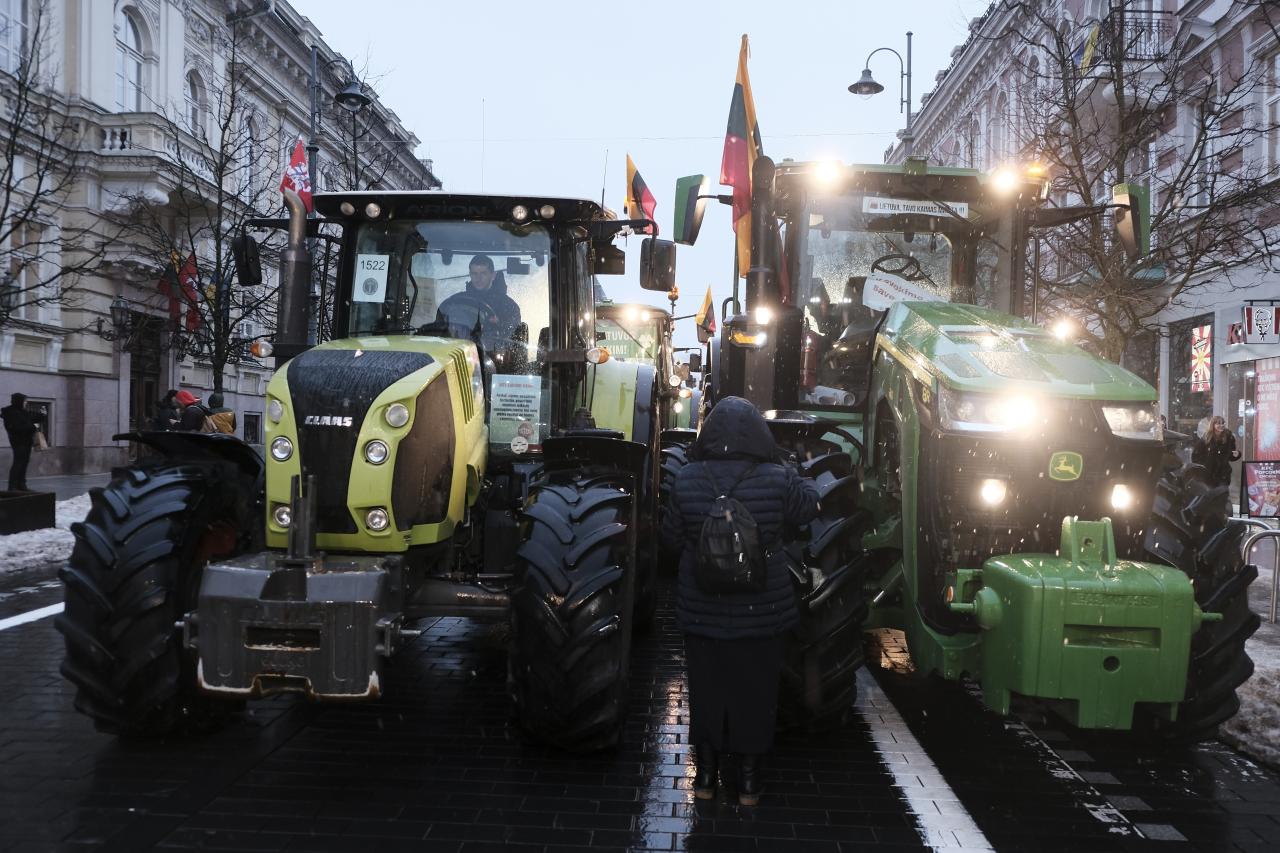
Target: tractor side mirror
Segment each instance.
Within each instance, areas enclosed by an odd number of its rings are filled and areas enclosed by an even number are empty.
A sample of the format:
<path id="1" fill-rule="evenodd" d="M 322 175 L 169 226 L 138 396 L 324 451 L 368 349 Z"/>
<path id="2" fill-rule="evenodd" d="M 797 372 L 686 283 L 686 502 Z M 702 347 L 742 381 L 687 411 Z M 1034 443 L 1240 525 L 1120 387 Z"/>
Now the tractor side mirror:
<path id="1" fill-rule="evenodd" d="M 702 175 L 692 175 L 677 179 L 674 206 L 674 242 L 686 245 L 694 245 L 698 236 L 705 212 L 706 196 L 710 194 L 710 179 Z"/>
<path id="2" fill-rule="evenodd" d="M 689 354 L 688 363 L 689 372 L 702 373 L 702 354 L 699 352 L 694 352 Z"/>
<path id="3" fill-rule="evenodd" d="M 1121 206 L 1116 210 L 1115 225 L 1117 236 L 1130 261 L 1134 262 L 1150 253 L 1150 193 L 1147 187 L 1131 183 L 1117 184 L 1112 190 L 1112 202 Z"/>
<path id="4" fill-rule="evenodd" d="M 233 237 L 231 249 L 237 276 L 241 287 L 255 287 L 262 284 L 262 274 L 258 242 L 244 230 Z"/>
<path id="5" fill-rule="evenodd" d="M 647 237 L 642 244 L 641 257 L 640 284 L 643 289 L 664 292 L 670 291 L 675 285 L 676 259 L 676 246 L 674 242 Z"/>
<path id="6" fill-rule="evenodd" d="M 597 275 L 622 275 L 625 271 L 625 251 L 609 243 L 596 243 L 594 246 L 592 274 Z"/>

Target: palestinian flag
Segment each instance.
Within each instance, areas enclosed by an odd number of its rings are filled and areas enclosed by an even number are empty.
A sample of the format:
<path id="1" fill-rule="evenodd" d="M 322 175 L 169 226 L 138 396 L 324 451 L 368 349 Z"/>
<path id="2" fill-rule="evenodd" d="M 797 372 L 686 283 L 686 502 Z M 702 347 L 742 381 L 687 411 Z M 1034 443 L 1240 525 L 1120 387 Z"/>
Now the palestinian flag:
<path id="1" fill-rule="evenodd" d="M 715 334 L 716 328 L 715 314 L 712 295 L 712 290 L 709 284 L 705 297 L 695 317 L 695 321 L 698 328 L 706 330 L 708 337 Z"/>
<path id="2" fill-rule="evenodd" d="M 743 34 L 722 159 L 720 184 L 733 187 L 733 227 L 736 235 L 739 274 L 745 276 L 750 265 L 751 191 L 751 175 L 754 162 L 762 153 L 761 138 L 748 76 L 747 62 L 749 50 L 748 36 Z"/>
<path id="3" fill-rule="evenodd" d="M 657 235 L 657 226 L 655 217 L 656 201 L 636 167 L 629 153 L 626 159 L 626 196 L 624 209 L 628 219 L 648 219 L 654 221 L 654 225 L 650 233 Z"/>

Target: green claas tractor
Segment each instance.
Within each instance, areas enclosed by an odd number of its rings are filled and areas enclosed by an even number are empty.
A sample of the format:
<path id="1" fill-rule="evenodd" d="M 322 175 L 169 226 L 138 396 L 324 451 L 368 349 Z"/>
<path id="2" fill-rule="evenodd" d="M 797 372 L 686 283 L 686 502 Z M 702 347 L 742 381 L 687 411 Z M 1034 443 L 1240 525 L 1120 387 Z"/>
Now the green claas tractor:
<path id="1" fill-rule="evenodd" d="M 1238 708 L 1235 690 L 1253 671 L 1243 644 L 1260 623 L 1247 606 L 1246 590 L 1257 570 L 1241 560 L 1244 526 L 1231 520 L 1226 487 L 1210 487 L 1200 466 L 1177 466 L 1162 441 L 1154 389 L 1139 378 L 1021 319 L 1026 277 L 1023 262 L 1028 229 L 1100 213 L 1103 208 L 1043 208 L 1046 181 L 1036 173 L 995 177 L 909 159 L 903 167 L 774 162 L 761 157 L 753 173 L 751 260 L 743 311 L 722 322 L 715 395 L 744 395 L 763 408 L 802 469 L 823 465 L 858 480 L 839 508 L 860 552 L 853 565 L 861 595 L 846 594 L 842 609 L 865 628 L 901 629 L 917 671 L 977 682 L 988 707 L 1007 714 L 1015 696 L 1039 700 L 1077 727 L 1143 731 L 1171 738 L 1205 737 Z M 1141 228 L 1138 206 L 1117 204 L 1131 243 Z M 798 586 L 810 610 L 822 595 L 801 578 Z M 692 197 L 677 200 L 676 208 L 700 211 Z M 799 650 L 821 633 L 816 631 L 792 644 Z M 838 644 L 828 644 L 828 658 L 842 659 Z M 686 193 L 706 184 L 685 178 Z M 831 613 L 814 624 L 839 624 Z"/>
<path id="2" fill-rule="evenodd" d="M 77 688 L 76 706 L 106 731 L 143 735 L 210 725 L 245 698 L 290 690 L 317 700 L 373 699 L 384 690 L 385 660 L 419 633 L 414 622 L 438 614 L 510 620 L 509 686 L 521 726 L 544 741 L 577 751 L 615 744 L 625 713 L 631 634 L 652 608 L 653 556 L 640 537 L 655 524 L 660 387 L 653 364 L 603 358 L 595 342 L 592 275 L 621 272 L 622 253 L 611 244 L 617 231 L 649 222 L 620 222 L 589 200 L 359 191 L 315 196 L 326 231 L 342 232 L 331 340 L 306 345 L 311 277 L 306 212 L 291 192 L 276 354 L 283 362 L 266 389 L 266 460 L 231 436 L 141 432 L 126 437 L 158 450 L 152 461 L 122 470 L 94 498 L 65 571 L 66 608 L 58 623 L 67 647 L 63 671 Z M 674 284 L 674 245 L 647 239 L 642 250 L 641 285 L 665 292 Z"/>
<path id="3" fill-rule="evenodd" d="M 664 309 L 632 303 L 599 302 L 596 306 L 597 339 L 609 352 L 611 357 L 624 361 L 639 361 L 656 368 L 660 390 L 661 423 L 664 430 L 697 430 L 702 390 L 685 387 L 690 375 L 689 365 L 677 363 L 673 340 L 674 320 L 670 312 Z"/>

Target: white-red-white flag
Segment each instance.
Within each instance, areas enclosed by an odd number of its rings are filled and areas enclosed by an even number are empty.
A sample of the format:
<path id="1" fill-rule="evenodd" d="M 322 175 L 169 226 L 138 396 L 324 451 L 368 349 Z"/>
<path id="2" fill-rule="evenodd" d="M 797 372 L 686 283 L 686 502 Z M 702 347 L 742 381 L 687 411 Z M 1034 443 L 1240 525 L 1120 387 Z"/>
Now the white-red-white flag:
<path id="1" fill-rule="evenodd" d="M 303 140 L 299 138 L 292 152 L 289 163 L 284 172 L 280 186 L 281 191 L 290 190 L 298 194 L 308 212 L 313 212 L 312 190 L 305 148 Z"/>

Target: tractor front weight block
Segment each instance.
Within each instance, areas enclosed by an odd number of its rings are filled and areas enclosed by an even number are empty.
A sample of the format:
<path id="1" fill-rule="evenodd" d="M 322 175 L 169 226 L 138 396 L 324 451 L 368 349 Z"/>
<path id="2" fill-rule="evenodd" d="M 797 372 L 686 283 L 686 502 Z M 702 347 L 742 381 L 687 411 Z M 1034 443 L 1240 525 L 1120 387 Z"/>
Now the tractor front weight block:
<path id="1" fill-rule="evenodd" d="M 1202 622 L 1221 617 L 1200 612 L 1190 579 L 1179 570 L 1162 565 L 1117 559 L 1110 519 L 1086 522 L 1069 516 L 1063 520 L 1060 553 L 1009 555 L 987 559 L 981 569 L 955 572 L 946 592 L 951 610 L 971 615 L 982 633 L 980 679 L 986 705 L 1007 715 L 1014 694 L 1046 701 L 1060 715 L 1078 728 L 1132 729 L 1135 704 L 1142 703 L 1169 720 L 1174 717 L 1186 690 L 1191 638 Z"/>
<path id="2" fill-rule="evenodd" d="M 380 696 L 382 664 L 401 637 L 401 616 L 390 598 L 401 586 L 399 561 L 395 558 L 372 557 L 344 558 L 318 557 L 304 568 L 277 553 L 263 553 L 205 567 L 196 611 L 186 615 L 183 626 L 185 644 L 196 651 L 198 685 L 205 691 L 222 695 L 258 696 L 297 691 L 317 700 L 372 699 Z"/>

